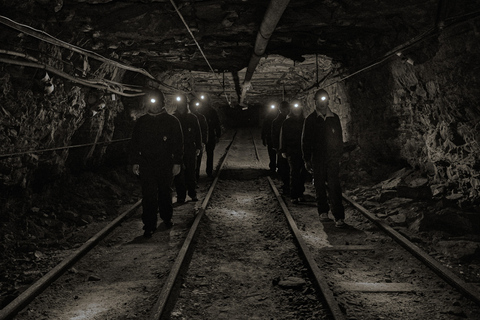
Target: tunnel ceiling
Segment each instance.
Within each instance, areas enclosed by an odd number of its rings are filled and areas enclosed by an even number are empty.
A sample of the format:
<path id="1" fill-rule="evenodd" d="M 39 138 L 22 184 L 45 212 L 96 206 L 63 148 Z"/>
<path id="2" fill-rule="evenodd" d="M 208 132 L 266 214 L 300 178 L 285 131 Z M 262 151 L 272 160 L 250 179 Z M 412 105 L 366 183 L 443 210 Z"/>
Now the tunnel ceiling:
<path id="1" fill-rule="evenodd" d="M 0 15 L 22 24 L 44 31 L 61 40 L 127 64 L 143 68 L 153 74 L 159 71 L 193 71 L 197 83 L 220 96 L 227 76 L 228 83 L 237 82 L 235 90 L 238 94 L 244 71 L 250 60 L 258 30 L 270 0 L 235 0 L 185 1 L 175 0 L 175 4 L 217 75 L 213 74 L 170 0 L 126 0 L 122 1 L 100 0 L 2 0 Z M 266 57 L 253 75 L 253 93 L 259 96 L 277 95 L 285 87 L 287 91 L 299 91 L 310 85 L 306 76 L 318 69 L 317 78 L 323 78 L 337 63 L 353 69 L 383 55 L 435 26 L 439 20 L 468 12 L 468 4 L 477 1 L 417 0 L 391 1 L 367 0 L 291 0 L 283 14 L 267 46 Z M 0 23 L 3 49 L 17 51 L 31 49 L 25 36 L 19 36 L 20 32 Z"/>

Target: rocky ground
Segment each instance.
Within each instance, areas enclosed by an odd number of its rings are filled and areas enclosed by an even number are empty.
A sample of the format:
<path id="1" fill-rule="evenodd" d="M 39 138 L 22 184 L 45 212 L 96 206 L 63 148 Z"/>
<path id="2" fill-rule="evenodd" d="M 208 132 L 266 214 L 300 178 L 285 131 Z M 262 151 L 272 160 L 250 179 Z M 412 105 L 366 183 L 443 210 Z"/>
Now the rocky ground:
<path id="1" fill-rule="evenodd" d="M 138 181 L 130 173 L 125 166 L 114 169 L 107 169 L 97 172 L 86 172 L 75 175 L 68 175 L 46 187 L 40 193 L 27 195 L 23 194 L 4 193 L 0 196 L 2 204 L 2 222 L 0 228 L 0 267 L 2 271 L 0 282 L 0 301 L 2 308 L 63 258 L 62 250 L 68 250 L 76 247 L 89 238 L 85 231 L 94 232 L 96 228 L 87 228 L 99 222 L 111 220 L 119 214 L 124 208 L 137 200 L 140 194 Z M 469 282 L 480 283 L 480 238 L 477 219 L 478 213 L 474 210 L 462 210 L 455 206 L 456 199 L 437 198 L 427 192 L 427 181 L 407 168 L 387 173 L 383 171 L 373 179 L 371 174 L 360 170 L 351 170 L 344 164 L 345 171 L 342 175 L 345 192 L 361 204 L 382 218 L 433 256 Z"/>
<path id="2" fill-rule="evenodd" d="M 134 202 L 140 194 L 138 180 L 123 167 L 113 169 L 103 168 L 97 172 L 86 172 L 76 175 L 67 175 L 47 186 L 39 193 L 26 194 L 24 191 L 16 193 L 12 191 L 0 195 L 2 221 L 0 225 L 0 276 L 0 304 L 2 308 L 35 281 L 57 264 L 61 259 L 61 251 L 75 248 L 87 240 L 88 234 L 84 234 L 85 230 L 94 222 L 104 222 L 112 220 L 118 216 L 124 208 Z"/>

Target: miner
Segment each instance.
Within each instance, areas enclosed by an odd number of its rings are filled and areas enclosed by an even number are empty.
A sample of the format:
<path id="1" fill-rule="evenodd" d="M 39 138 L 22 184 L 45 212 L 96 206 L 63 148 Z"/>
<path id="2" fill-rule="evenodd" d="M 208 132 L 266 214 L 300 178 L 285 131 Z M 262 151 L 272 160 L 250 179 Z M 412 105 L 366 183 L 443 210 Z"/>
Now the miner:
<path id="1" fill-rule="evenodd" d="M 320 220 L 325 222 L 330 220 L 328 214 L 330 208 L 328 201 L 329 199 L 332 207 L 331 210 L 335 220 L 336 227 L 345 227 L 344 217 L 345 218 L 344 208 L 342 202 L 342 192 L 339 177 L 339 164 L 343 149 L 342 127 L 338 115 L 332 112 L 329 107 L 329 94 L 323 88 L 316 92 L 314 97 L 315 109 L 305 120 L 302 136 L 302 151 L 306 169 L 313 174 L 317 205 L 318 212 L 320 216 Z"/>
<path id="2" fill-rule="evenodd" d="M 198 201 L 196 191 L 196 182 L 195 171 L 197 163 L 197 156 L 199 155 L 202 148 L 202 138 L 200 126 L 197 116 L 190 112 L 186 95 L 182 94 L 178 94 L 175 98 L 176 110 L 173 115 L 179 120 L 182 128 L 184 141 L 184 149 L 183 164 L 180 172 L 174 179 L 177 196 L 177 204 L 185 203 L 187 192 L 192 201 Z"/>
<path id="3" fill-rule="evenodd" d="M 300 100 L 293 100 L 290 104 L 290 112 L 282 125 L 280 137 L 280 145 L 279 152 L 282 156 L 282 158 L 287 159 L 289 167 L 290 183 L 290 196 L 293 204 L 297 204 L 305 200 L 304 196 L 306 175 L 307 174 L 302 154 L 301 142 L 302 138 L 302 132 L 304 123 L 303 106 Z"/>
<path id="4" fill-rule="evenodd" d="M 183 161 L 183 135 L 181 125 L 177 118 L 167 113 L 165 109 L 165 99 L 163 93 L 157 90 L 147 90 L 144 96 L 144 103 L 147 113 L 138 119 L 133 131 L 130 147 L 130 160 L 133 165 L 133 173 L 140 176 L 143 197 L 142 202 L 143 211 L 142 216 L 144 236 L 149 239 L 157 228 L 157 214 L 158 212 L 166 227 L 171 229 L 173 212 L 172 199 L 172 189 L 173 177 L 180 172 Z"/>

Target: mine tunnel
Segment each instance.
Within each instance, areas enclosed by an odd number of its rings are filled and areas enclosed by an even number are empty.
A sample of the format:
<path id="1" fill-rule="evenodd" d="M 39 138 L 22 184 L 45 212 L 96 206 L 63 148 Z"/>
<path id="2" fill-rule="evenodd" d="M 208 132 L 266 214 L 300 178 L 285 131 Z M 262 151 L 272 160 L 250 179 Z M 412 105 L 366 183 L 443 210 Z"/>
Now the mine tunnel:
<path id="1" fill-rule="evenodd" d="M 142 179 L 134 173 L 131 152 L 135 147 L 134 132 L 138 123 L 153 113 L 149 93 L 160 93 L 163 98 L 157 113 L 178 117 L 179 99 L 185 98 L 190 113 L 194 113 L 196 100 L 208 106 L 218 119 L 210 143 L 212 163 L 207 164 L 207 150 L 203 150 L 203 159 L 195 155 L 197 197 L 195 192 L 180 200 L 172 181 L 173 221 L 180 209 L 174 203 L 203 199 L 220 169 L 223 152 L 231 147 L 247 167 L 251 162 L 248 149 L 238 148 L 228 139 L 253 142 L 262 158 L 260 176 L 282 183 L 277 162 L 283 155 L 276 149 L 270 164 L 265 134 L 271 137 L 271 121 L 279 116 L 280 103 L 300 103 L 302 117 L 317 114 L 318 91 L 324 90 L 329 98 L 328 109 L 340 120 L 342 151 L 338 159 L 340 188 L 392 227 L 441 255 L 444 263 L 480 283 L 480 69 L 480 0 L 330 1 L 302 0 L 124 0 L 13 0 L 0 2 L 0 265 L 2 270 L 0 304 L 3 309 L 53 266 L 53 252 L 70 249 L 86 236 L 81 233 L 91 226 L 111 221 L 127 206 L 142 199 Z M 279 193 L 290 207 L 300 199 L 318 206 L 318 193 L 309 198 Z M 231 166 L 224 171 L 240 186 L 255 170 L 240 174 Z M 304 184 L 314 191 L 313 171 L 304 176 Z M 140 224 L 131 231 L 137 236 L 150 233 Z M 170 138 L 170 131 L 157 138 L 157 144 Z M 182 141 L 188 139 L 184 124 Z M 346 224 L 354 223 L 346 214 Z M 130 318 L 144 319 L 142 314 Z M 304 141 L 298 140 L 299 151 Z"/>

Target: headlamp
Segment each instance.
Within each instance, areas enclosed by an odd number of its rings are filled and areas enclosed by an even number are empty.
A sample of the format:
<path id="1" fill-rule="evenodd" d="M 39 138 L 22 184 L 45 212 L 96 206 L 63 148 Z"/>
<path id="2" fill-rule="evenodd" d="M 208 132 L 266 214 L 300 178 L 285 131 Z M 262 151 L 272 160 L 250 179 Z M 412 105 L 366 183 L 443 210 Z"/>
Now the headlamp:
<path id="1" fill-rule="evenodd" d="M 296 102 L 294 105 L 295 108 L 298 108 L 299 106 L 298 102 L 297 104 Z"/>
<path id="2" fill-rule="evenodd" d="M 156 103 L 156 99 L 155 98 L 151 98 L 150 101 L 152 104 Z"/>
<path id="3" fill-rule="evenodd" d="M 270 108 L 273 109 L 275 109 L 275 105 L 273 103 Z"/>
<path id="4" fill-rule="evenodd" d="M 327 99 L 327 97 L 326 96 L 322 96 L 321 99 L 322 101 L 326 101 Z"/>
<path id="5" fill-rule="evenodd" d="M 177 96 L 176 99 L 179 103 L 181 100 L 182 100 L 180 96 Z"/>
<path id="6" fill-rule="evenodd" d="M 206 98 L 204 97 L 206 96 L 202 95 L 199 97 L 203 100 Z"/>

